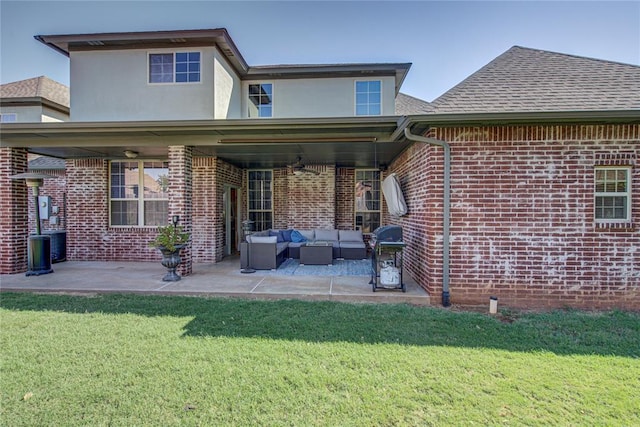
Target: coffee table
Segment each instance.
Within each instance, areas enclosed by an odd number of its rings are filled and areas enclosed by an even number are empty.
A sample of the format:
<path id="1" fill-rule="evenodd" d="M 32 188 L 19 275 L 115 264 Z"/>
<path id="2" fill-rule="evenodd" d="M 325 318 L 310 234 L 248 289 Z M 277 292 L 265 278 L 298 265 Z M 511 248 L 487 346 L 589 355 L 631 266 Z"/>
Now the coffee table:
<path id="1" fill-rule="evenodd" d="M 308 242 L 303 246 L 300 247 L 300 265 L 332 265 L 333 255 L 333 247 L 329 242 L 323 241 L 311 241 L 313 242 Z"/>

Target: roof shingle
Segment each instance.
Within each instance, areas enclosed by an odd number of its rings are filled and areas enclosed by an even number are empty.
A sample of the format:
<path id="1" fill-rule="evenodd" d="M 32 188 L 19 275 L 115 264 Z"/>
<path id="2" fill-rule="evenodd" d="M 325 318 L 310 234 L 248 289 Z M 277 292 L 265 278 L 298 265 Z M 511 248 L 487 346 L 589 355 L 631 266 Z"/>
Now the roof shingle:
<path id="1" fill-rule="evenodd" d="M 38 97 L 48 100 L 68 108 L 70 104 L 70 92 L 68 87 L 45 76 L 38 77 L 0 85 L 0 98 L 5 99 L 31 98 Z"/>
<path id="2" fill-rule="evenodd" d="M 640 66 L 619 63 L 514 46 L 431 103 L 436 113 L 465 113 L 563 111 L 613 110 L 640 109 Z"/>

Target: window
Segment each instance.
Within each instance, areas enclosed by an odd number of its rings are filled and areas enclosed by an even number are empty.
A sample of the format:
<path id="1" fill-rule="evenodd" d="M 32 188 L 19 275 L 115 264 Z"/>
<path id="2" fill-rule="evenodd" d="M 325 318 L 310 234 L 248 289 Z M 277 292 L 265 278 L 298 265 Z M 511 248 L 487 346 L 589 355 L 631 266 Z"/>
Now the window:
<path id="1" fill-rule="evenodd" d="M 110 165 L 110 220 L 111 226 L 153 226 L 166 225 L 168 218 L 168 162 L 136 161 L 112 161 Z"/>
<path id="2" fill-rule="evenodd" d="M 370 233 L 380 226 L 381 216 L 381 195 L 380 172 L 377 170 L 356 170 L 355 177 L 355 221 L 356 229 L 360 230 L 364 233 Z"/>
<path id="3" fill-rule="evenodd" d="M 5 123 L 16 122 L 17 120 L 17 114 L 15 113 L 2 113 L 4 114 L 0 114 L 0 122 Z"/>
<path id="4" fill-rule="evenodd" d="M 358 116 L 375 115 L 381 115 L 381 81 L 378 80 L 374 81 L 356 81 L 355 86 L 356 114 Z"/>
<path id="5" fill-rule="evenodd" d="M 272 198 L 273 194 L 272 185 L 272 171 L 268 170 L 253 170 L 248 172 L 248 214 L 249 220 L 254 221 L 254 230 L 257 231 L 267 230 L 272 228 L 273 221 Z"/>
<path id="6" fill-rule="evenodd" d="M 200 82 L 200 52 L 178 52 L 174 53 L 149 54 L 149 83 L 181 83 Z"/>
<path id="7" fill-rule="evenodd" d="M 270 83 L 265 83 L 261 84 L 250 84 L 248 87 L 249 96 L 248 117 L 273 117 L 273 85 Z"/>
<path id="8" fill-rule="evenodd" d="M 595 170 L 595 219 L 597 223 L 618 223 L 631 221 L 631 167 L 597 167 Z"/>

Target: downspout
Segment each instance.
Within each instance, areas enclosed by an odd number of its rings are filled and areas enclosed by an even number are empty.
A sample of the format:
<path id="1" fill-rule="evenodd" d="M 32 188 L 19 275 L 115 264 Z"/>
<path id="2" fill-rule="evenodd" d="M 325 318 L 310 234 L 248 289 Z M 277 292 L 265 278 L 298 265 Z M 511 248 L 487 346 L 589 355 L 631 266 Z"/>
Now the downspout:
<path id="1" fill-rule="evenodd" d="M 450 182 L 451 156 L 451 152 L 450 145 L 446 142 L 431 138 L 428 138 L 412 134 L 408 126 L 404 128 L 404 134 L 407 139 L 411 141 L 432 145 L 439 146 L 444 149 L 444 173 L 443 206 L 443 272 L 442 295 L 442 305 L 446 307 L 450 306 L 449 274 L 450 254 Z"/>

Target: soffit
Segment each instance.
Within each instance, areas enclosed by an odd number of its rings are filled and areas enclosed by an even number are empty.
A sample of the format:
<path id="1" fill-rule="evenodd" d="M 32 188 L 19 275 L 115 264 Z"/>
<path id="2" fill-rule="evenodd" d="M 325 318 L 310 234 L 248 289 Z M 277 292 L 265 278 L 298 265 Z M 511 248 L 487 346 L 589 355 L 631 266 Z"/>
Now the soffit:
<path id="1" fill-rule="evenodd" d="M 403 141 L 390 141 L 389 137 L 398 127 L 398 117 L 349 120 L 274 121 L 268 120 L 238 121 L 155 122 L 117 123 L 81 123 L 69 122 L 49 124 L 44 123 L 18 124 L 2 131 L 2 146 L 26 147 L 33 153 L 62 158 L 124 158 L 124 150 L 137 151 L 139 159 L 167 158 L 170 145 L 192 145 L 194 157 L 216 156 L 241 168 L 276 168 L 291 165 L 300 155 L 308 165 L 334 164 L 344 167 L 370 167 L 388 164 L 411 143 Z"/>

